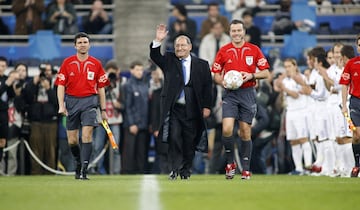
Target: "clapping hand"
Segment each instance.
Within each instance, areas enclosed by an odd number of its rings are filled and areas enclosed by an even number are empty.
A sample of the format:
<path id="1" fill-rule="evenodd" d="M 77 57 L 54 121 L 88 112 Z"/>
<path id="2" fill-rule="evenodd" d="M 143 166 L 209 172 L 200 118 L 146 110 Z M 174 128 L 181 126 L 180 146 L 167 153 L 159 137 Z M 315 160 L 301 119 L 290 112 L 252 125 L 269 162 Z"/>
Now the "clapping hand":
<path id="1" fill-rule="evenodd" d="M 166 37 L 168 33 L 168 29 L 167 31 L 166 26 L 165 24 L 160 24 L 157 26 L 156 33 L 156 38 L 155 40 L 159 42 L 162 42 Z"/>

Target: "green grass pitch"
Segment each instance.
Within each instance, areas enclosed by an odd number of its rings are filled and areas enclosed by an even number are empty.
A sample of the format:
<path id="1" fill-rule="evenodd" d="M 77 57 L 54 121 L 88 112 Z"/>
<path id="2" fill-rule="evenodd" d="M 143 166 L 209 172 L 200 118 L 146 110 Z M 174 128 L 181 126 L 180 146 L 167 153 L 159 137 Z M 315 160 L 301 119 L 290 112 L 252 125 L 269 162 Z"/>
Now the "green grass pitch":
<path id="1" fill-rule="evenodd" d="M 263 175 L 253 175 L 251 180 L 241 180 L 239 174 L 232 180 L 225 180 L 224 175 L 193 175 L 190 180 L 184 181 L 179 179 L 175 181 L 169 181 L 165 175 L 127 176 L 123 175 L 113 176 L 97 176 L 93 175 L 89 181 L 76 180 L 71 176 L 26 176 L 0 177 L 0 209 L 5 210 L 106 210 L 114 209 L 125 210 L 215 210 L 264 210 L 277 209 L 295 210 L 300 209 L 309 210 L 313 209 L 320 210 L 350 210 L 359 208 L 360 184 L 360 178 L 340 178 L 280 175 L 267 176 Z"/>

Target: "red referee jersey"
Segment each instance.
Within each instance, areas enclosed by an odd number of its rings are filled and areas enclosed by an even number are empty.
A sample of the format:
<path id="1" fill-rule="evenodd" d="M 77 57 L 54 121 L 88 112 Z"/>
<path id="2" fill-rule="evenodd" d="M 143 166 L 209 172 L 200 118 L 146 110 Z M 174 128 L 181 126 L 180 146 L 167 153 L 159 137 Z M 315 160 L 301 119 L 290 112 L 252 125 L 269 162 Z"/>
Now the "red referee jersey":
<path id="1" fill-rule="evenodd" d="M 232 43 L 230 43 L 222 47 L 217 54 L 214 63 L 212 67 L 212 73 L 220 73 L 223 71 L 227 72 L 231 70 L 235 70 L 241 72 L 255 73 L 257 68 L 260 70 L 265 70 L 270 68 L 269 64 L 267 60 L 261 51 L 257 46 L 247 42 L 243 46 L 237 49 Z M 242 85 L 241 88 L 251 87 L 256 85 L 256 81 L 248 81 Z"/>
<path id="2" fill-rule="evenodd" d="M 345 85 L 349 85 L 349 94 L 358 98 L 360 98 L 360 56 L 359 56 L 349 60 L 345 66 L 345 67 L 341 76 L 339 83 Z"/>
<path id="3" fill-rule="evenodd" d="M 60 85 L 65 86 L 65 93 L 72 96 L 79 97 L 84 97 L 92 95 L 97 94 L 97 89 L 104 87 L 109 85 L 109 81 L 105 72 L 99 60 L 91 56 L 89 56 L 87 60 L 80 62 L 75 54 L 64 60 L 61 66 L 54 85 Z"/>

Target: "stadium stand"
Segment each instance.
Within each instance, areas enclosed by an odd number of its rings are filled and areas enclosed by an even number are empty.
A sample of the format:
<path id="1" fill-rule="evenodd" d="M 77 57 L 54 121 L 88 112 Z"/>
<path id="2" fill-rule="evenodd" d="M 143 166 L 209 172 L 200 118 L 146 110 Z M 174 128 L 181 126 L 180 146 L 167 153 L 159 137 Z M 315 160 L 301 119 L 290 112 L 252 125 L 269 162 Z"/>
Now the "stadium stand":
<path id="1" fill-rule="evenodd" d="M 61 65 L 62 59 L 70 55 L 74 54 L 73 41 L 73 35 L 59 35 L 53 34 L 51 30 L 38 31 L 38 34 L 28 35 L 14 35 L 14 31 L 16 22 L 16 18 L 11 9 L 11 5 L 0 5 L 0 9 L 2 10 L 1 17 L 3 21 L 8 27 L 10 32 L 10 36 L 0 34 L 0 55 L 7 57 L 11 66 L 19 62 L 25 63 L 29 66 L 37 66 L 41 63 L 46 61 L 56 65 Z M 92 48 L 90 49 L 90 53 L 100 59 L 105 64 L 106 62 L 114 57 L 114 53 L 113 34 L 109 35 L 91 35 L 92 41 Z M 75 9 L 77 10 L 77 24 L 80 31 L 83 31 L 82 22 L 83 15 L 87 15 L 91 5 L 75 5 Z M 115 6 L 111 4 L 109 5 L 104 5 L 105 10 L 112 16 L 112 11 Z M 44 1 L 47 4 L 51 1 Z M 105 39 L 109 41 L 103 41 Z"/>
<path id="2" fill-rule="evenodd" d="M 313 33 L 315 32 L 318 42 L 327 46 L 336 41 L 349 41 L 353 39 L 352 35 L 360 32 L 360 16 L 357 14 L 337 14 L 317 14 L 315 23 L 316 23 Z M 268 32 L 270 31 L 274 12 L 278 6 L 278 0 L 266 0 L 267 5 L 263 7 L 261 11 L 254 17 L 254 23 L 261 28 L 263 43 L 263 49 L 265 53 L 275 47 L 282 47 L 284 44 L 275 43 L 271 42 L 272 38 L 268 36 Z M 29 37 L 19 36 L 6 36 L 0 35 L 0 40 L 1 44 L 0 48 L 0 52 L 4 55 L 10 58 L 11 63 L 21 58 L 28 56 L 28 52 L 25 50 L 29 43 Z M 206 4 L 214 2 L 214 1 L 220 3 L 220 10 L 221 14 L 230 17 L 230 14 L 226 12 L 222 0 L 170 0 L 169 3 L 173 4 L 180 3 L 185 4 L 189 12 L 189 16 L 193 18 L 196 22 L 198 30 L 200 30 L 202 21 L 206 18 Z M 110 59 L 114 56 L 114 52 L 112 40 L 115 35 L 108 35 L 110 42 L 99 43 L 94 46 L 93 53 L 99 54 L 101 59 L 106 60 Z M 11 5 L 0 5 L 0 9 L 3 11 L 1 17 L 10 30 L 10 33 L 13 34 L 16 20 L 15 16 L 11 13 Z M 72 37 L 66 36 L 61 36 L 61 45 L 60 50 L 64 57 L 72 53 Z M 91 6 L 92 5 L 75 5 L 78 14 L 77 23 L 81 31 L 83 30 L 81 22 L 83 16 L 87 14 Z M 111 5 L 105 5 L 105 9 L 112 15 L 113 4 Z M 332 0 L 332 3 L 337 7 L 340 5 L 336 5 L 341 1 Z M 169 16 L 168 20 L 169 24 L 173 19 L 173 17 Z M 97 36 L 92 36 L 94 42 L 97 42 Z M 33 58 L 29 57 L 30 62 L 34 64 Z M 104 37 L 98 37 L 99 40 Z M 169 10 L 172 8 L 169 5 Z M 47 0 L 46 3 L 51 2 Z M 279 37 L 283 39 L 285 37 Z"/>
<path id="3" fill-rule="evenodd" d="M 319 44 L 328 50 L 334 42 L 341 42 L 351 44 L 353 44 L 354 34 L 360 33 L 360 16 L 356 13 L 351 13 L 317 14 L 316 11 L 317 11 L 315 7 L 310 7 L 307 5 L 307 1 L 299 0 L 292 0 L 297 7 L 297 8 L 292 15 L 293 20 L 308 19 L 315 23 L 315 25 L 310 32 L 308 41 L 305 41 L 307 47 L 301 47 L 301 50 L 296 50 L 297 54 L 293 57 L 299 57 L 303 59 L 301 56 L 304 50 L 312 44 L 314 45 Z M 262 50 L 267 57 L 273 49 L 281 49 L 281 53 L 282 57 L 287 56 L 288 49 L 291 45 L 289 41 L 293 38 L 282 36 L 276 36 L 275 40 L 283 40 L 279 42 L 274 42 L 274 37 L 270 36 L 269 33 L 274 17 L 274 12 L 278 8 L 277 1 L 266 1 L 267 5 L 263 7 L 261 11 L 256 14 L 253 21 L 261 29 L 262 35 Z M 207 5 L 196 3 L 194 0 L 191 4 L 187 4 L 186 6 L 189 16 L 195 20 L 199 29 L 202 22 L 206 17 L 206 13 Z M 223 5 L 220 5 L 220 11 L 222 15 L 229 17 L 231 16 L 225 10 Z M 171 23 L 174 19 L 169 11 L 168 23 Z M 338 1 L 333 1 L 333 4 L 337 4 L 340 2 Z M 168 8 L 170 12 L 172 8 L 171 4 Z M 340 5 L 335 5 L 334 7 L 338 8 Z M 353 7 L 357 7 L 360 8 L 360 4 Z M 169 1 L 172 3 L 180 1 Z M 195 48 L 198 41 L 195 42 Z"/>

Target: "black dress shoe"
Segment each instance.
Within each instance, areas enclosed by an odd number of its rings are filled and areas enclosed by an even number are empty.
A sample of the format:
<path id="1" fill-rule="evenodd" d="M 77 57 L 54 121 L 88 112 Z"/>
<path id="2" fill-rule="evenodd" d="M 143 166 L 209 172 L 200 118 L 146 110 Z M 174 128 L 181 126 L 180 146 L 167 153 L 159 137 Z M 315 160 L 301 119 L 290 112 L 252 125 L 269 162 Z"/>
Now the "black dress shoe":
<path id="1" fill-rule="evenodd" d="M 81 179 L 81 163 L 80 162 L 76 162 L 75 177 L 75 179 Z"/>
<path id="2" fill-rule="evenodd" d="M 169 178 L 167 179 L 172 180 L 176 180 L 178 175 L 177 172 L 173 171 L 171 171 L 170 175 L 169 173 Z"/>
<path id="3" fill-rule="evenodd" d="M 84 168 L 81 172 L 81 174 L 80 179 L 83 180 L 89 180 L 88 176 L 87 175 L 87 170 L 85 169 Z"/>

